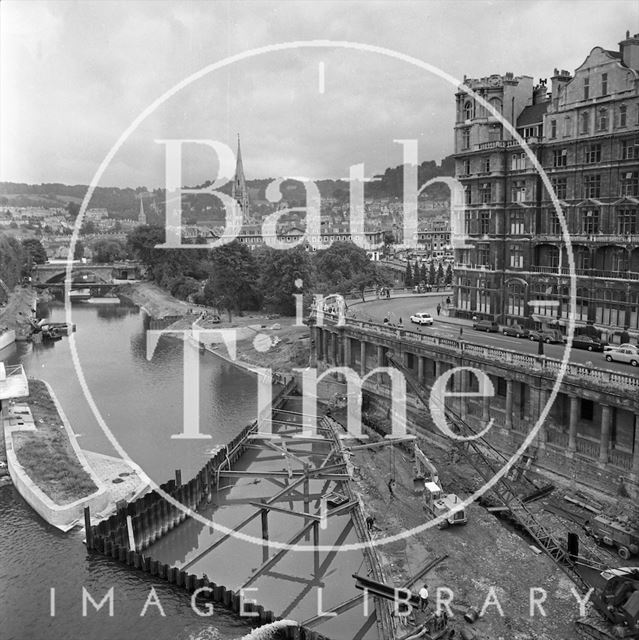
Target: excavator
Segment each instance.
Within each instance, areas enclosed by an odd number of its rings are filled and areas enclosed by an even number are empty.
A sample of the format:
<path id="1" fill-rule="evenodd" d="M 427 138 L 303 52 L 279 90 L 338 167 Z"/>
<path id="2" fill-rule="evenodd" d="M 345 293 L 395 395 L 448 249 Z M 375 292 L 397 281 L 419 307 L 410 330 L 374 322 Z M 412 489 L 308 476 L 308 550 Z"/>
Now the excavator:
<path id="1" fill-rule="evenodd" d="M 568 550 L 563 540 L 559 540 L 537 517 L 527 506 L 506 473 L 492 485 L 491 490 L 533 540 L 538 548 L 552 559 L 576 585 L 584 595 L 590 592 L 591 613 L 576 621 L 576 630 L 580 637 L 589 640 L 639 640 L 639 567 L 611 568 L 601 563 L 597 565 L 580 557 L 572 550 Z M 439 407 L 450 424 L 452 431 L 465 436 L 474 436 L 465 440 L 463 457 L 486 483 L 493 481 L 507 460 L 488 440 L 478 436 L 475 430 L 453 409 L 444 405 Z M 429 411 L 429 400 L 439 402 L 430 396 L 430 390 L 419 382 L 400 356 L 389 350 L 386 354 L 389 363 L 402 372 L 407 384 Z M 583 566 L 600 571 L 595 579 L 586 580 Z"/>
<path id="2" fill-rule="evenodd" d="M 461 506 L 463 501 L 456 494 L 445 494 L 440 483 L 437 469 L 434 465 L 426 456 L 416 443 L 414 447 L 415 467 L 415 487 L 417 491 L 424 493 L 424 507 L 434 519 L 441 515 L 448 514 L 437 526 L 442 529 L 452 525 L 467 524 L 467 517 L 465 509 Z"/>

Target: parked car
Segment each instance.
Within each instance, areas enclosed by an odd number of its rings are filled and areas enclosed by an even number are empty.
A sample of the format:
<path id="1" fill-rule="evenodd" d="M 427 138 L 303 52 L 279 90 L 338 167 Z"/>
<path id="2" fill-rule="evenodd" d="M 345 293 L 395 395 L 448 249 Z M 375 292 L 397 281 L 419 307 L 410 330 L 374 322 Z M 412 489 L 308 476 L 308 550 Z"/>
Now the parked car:
<path id="1" fill-rule="evenodd" d="M 572 346 L 575 348 L 582 349 L 590 351 L 598 351 L 603 352 L 606 343 L 604 343 L 600 340 L 596 338 L 586 335 L 576 335 L 573 339 Z"/>
<path id="2" fill-rule="evenodd" d="M 489 320 L 479 320 L 473 324 L 473 329 L 478 331 L 493 332 L 499 332 L 499 326 L 497 322 Z"/>
<path id="3" fill-rule="evenodd" d="M 605 350 L 605 358 L 608 362 L 615 361 L 626 363 L 628 363 L 635 367 L 639 366 L 639 347 L 629 344 L 624 344 L 617 347 L 613 347 Z"/>
<path id="4" fill-rule="evenodd" d="M 558 330 L 554 329 L 547 329 L 545 330 L 530 330 L 528 336 L 530 340 L 538 342 L 540 340 L 548 344 L 553 343 L 564 343 L 564 337 L 562 333 Z"/>
<path id="5" fill-rule="evenodd" d="M 502 331 L 503 335 L 520 338 L 526 338 L 529 334 L 529 330 L 516 323 L 508 326 L 503 327 Z"/>
<path id="6" fill-rule="evenodd" d="M 410 316 L 411 322 L 422 325 L 432 325 L 434 321 L 432 315 L 429 313 L 423 312 L 419 312 Z"/>

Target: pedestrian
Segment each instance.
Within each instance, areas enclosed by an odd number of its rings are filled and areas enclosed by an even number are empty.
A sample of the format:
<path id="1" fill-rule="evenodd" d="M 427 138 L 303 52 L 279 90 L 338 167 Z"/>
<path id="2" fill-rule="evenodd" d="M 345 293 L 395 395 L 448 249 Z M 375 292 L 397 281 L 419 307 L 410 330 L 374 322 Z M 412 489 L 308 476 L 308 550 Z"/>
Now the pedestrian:
<path id="1" fill-rule="evenodd" d="M 441 311 L 441 304 L 438 303 L 436 308 L 437 312 L 438 317 L 439 316 Z"/>
<path id="2" fill-rule="evenodd" d="M 429 593 L 428 591 L 427 584 L 424 584 L 422 588 L 419 590 L 420 606 L 420 611 L 425 611 L 428 606 Z"/>
<path id="3" fill-rule="evenodd" d="M 391 478 L 388 483 L 388 487 L 389 493 L 391 497 L 395 497 L 395 495 L 393 489 L 395 485 L 395 480 L 392 478 Z"/>
<path id="4" fill-rule="evenodd" d="M 450 297 L 447 297 L 446 302 L 447 305 L 450 305 L 451 303 L 451 301 Z"/>
<path id="5" fill-rule="evenodd" d="M 375 519 L 374 517 L 369 515 L 366 519 L 367 528 L 370 533 L 372 531 L 374 527 Z"/>
<path id="6" fill-rule="evenodd" d="M 477 322 L 479 319 L 477 315 L 475 313 L 472 317 L 472 321 L 475 322 Z"/>
<path id="7" fill-rule="evenodd" d="M 399 323 L 398 323 L 401 328 L 403 325 L 403 321 L 401 316 L 399 319 Z"/>
<path id="8" fill-rule="evenodd" d="M 626 344 L 630 343 L 630 337 L 628 331 L 628 327 L 624 327 L 624 329 L 620 336 L 620 344 Z"/>
<path id="9" fill-rule="evenodd" d="M 389 324 L 389 320 L 388 317 L 385 317 L 383 321 L 384 325 L 388 325 Z"/>

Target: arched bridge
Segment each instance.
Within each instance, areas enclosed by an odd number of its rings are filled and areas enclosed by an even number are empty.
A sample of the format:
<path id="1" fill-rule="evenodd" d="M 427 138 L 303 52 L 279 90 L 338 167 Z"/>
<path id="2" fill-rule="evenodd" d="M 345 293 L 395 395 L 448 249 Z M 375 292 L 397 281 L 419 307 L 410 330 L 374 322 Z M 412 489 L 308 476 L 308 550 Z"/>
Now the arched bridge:
<path id="1" fill-rule="evenodd" d="M 134 262 L 110 264 L 89 264 L 79 262 L 73 265 L 72 274 L 72 284 L 76 286 L 113 285 L 119 282 L 140 279 L 140 265 Z M 51 263 L 34 266 L 32 273 L 32 284 L 36 286 L 64 286 L 66 277 L 67 262 Z"/>

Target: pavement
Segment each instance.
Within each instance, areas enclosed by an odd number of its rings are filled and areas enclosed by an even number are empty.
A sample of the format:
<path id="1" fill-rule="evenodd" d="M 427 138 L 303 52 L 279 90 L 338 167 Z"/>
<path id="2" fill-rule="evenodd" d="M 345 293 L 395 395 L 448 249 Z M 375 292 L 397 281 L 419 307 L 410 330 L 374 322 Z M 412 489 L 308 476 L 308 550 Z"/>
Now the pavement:
<path id="1" fill-rule="evenodd" d="M 372 300 L 355 305 L 349 304 L 348 317 L 375 322 L 382 322 L 384 318 L 388 318 L 391 324 L 397 326 L 401 317 L 405 331 L 427 332 L 442 337 L 459 340 L 460 332 L 465 342 L 504 349 L 528 355 L 538 355 L 539 343 L 530 340 L 506 336 L 500 333 L 477 332 L 472 329 L 473 321 L 451 317 L 445 307 L 438 316 L 436 308 L 438 304 L 446 307 L 447 292 L 426 294 L 408 294 L 387 299 Z M 572 349 L 568 360 L 575 364 L 593 367 L 597 369 L 639 377 L 639 369 L 628 364 L 615 362 L 606 362 L 603 353 Z M 566 346 L 562 344 L 543 344 L 544 356 L 559 360 L 563 358 Z M 421 326 L 410 323 L 410 316 L 418 312 L 430 312 L 434 319 L 434 326 Z"/>

